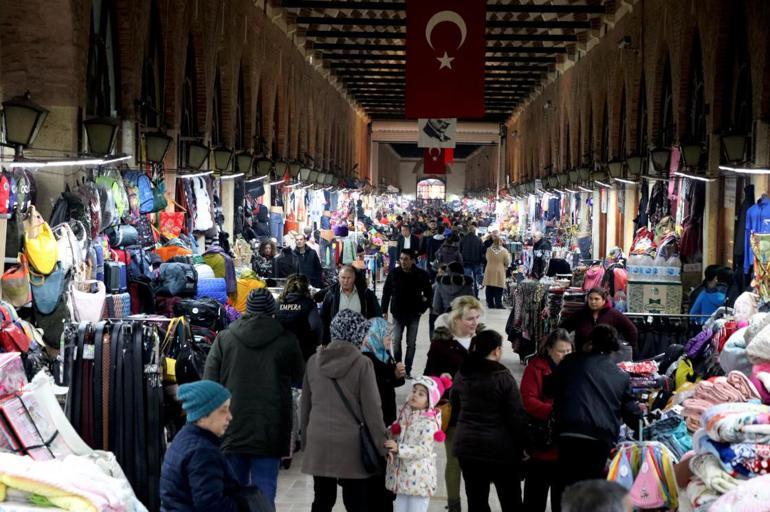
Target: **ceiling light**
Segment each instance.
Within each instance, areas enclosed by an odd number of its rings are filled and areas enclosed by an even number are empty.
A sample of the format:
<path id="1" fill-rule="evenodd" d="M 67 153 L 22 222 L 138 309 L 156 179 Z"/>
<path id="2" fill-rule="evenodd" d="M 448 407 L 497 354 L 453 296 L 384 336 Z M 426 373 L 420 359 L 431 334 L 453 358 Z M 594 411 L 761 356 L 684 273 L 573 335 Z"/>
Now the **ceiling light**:
<path id="1" fill-rule="evenodd" d="M 245 180 L 245 183 L 251 183 L 264 180 L 268 178 L 267 174 L 263 176 L 261 176 Z"/>
<path id="2" fill-rule="evenodd" d="M 585 187 L 581 185 L 578 188 L 582 191 L 590 193 L 591 193 L 595 192 L 591 189 Z"/>
<path id="3" fill-rule="evenodd" d="M 37 168 L 54 167 L 63 167 L 101 165 L 104 163 L 104 159 L 84 159 L 72 158 L 74 159 L 50 160 L 33 160 L 11 161 L 3 161 L 11 167 L 33 169 Z"/>
<path id="4" fill-rule="evenodd" d="M 732 172 L 740 174 L 757 175 L 765 175 L 770 174 L 770 168 L 747 168 L 735 167 L 720 165 L 719 168 L 720 170 Z"/>
<path id="5" fill-rule="evenodd" d="M 623 178 L 614 178 L 615 181 L 626 184 L 632 185 L 636 185 L 639 183 L 638 182 L 631 180 Z"/>
<path id="6" fill-rule="evenodd" d="M 178 178 L 187 179 L 206 176 L 210 175 L 214 172 L 210 170 L 207 171 L 190 173 L 191 174 L 181 174 L 177 175 Z"/>
<path id="7" fill-rule="evenodd" d="M 713 182 L 717 179 L 700 175 L 688 173 L 680 171 L 677 171 L 673 174 L 676 176 L 692 179 L 704 182 Z"/>

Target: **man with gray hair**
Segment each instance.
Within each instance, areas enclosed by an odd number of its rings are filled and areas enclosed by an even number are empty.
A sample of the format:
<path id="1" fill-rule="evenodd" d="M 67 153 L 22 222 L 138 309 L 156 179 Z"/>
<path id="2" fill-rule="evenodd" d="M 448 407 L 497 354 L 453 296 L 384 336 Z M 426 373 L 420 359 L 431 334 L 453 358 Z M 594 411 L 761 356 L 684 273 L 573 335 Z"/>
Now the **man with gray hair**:
<path id="1" fill-rule="evenodd" d="M 563 495 L 561 505 L 561 512 L 632 512 L 633 506 L 628 491 L 622 486 L 617 483 L 599 479 L 593 479 L 576 483 L 566 489 Z"/>

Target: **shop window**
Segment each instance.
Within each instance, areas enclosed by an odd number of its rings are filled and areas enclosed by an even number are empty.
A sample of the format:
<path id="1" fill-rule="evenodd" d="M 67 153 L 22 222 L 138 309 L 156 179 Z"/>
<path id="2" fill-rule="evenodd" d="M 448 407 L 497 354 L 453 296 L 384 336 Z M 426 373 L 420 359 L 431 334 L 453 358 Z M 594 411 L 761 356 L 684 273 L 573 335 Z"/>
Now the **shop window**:
<path id="1" fill-rule="evenodd" d="M 211 143 L 213 147 L 217 147 L 223 145 L 222 130 L 222 117 L 221 104 L 222 100 L 221 79 L 219 71 L 217 71 L 214 84 L 214 89 L 212 97 L 211 134 Z"/>
<path id="2" fill-rule="evenodd" d="M 658 144 L 664 147 L 669 147 L 673 143 L 674 133 L 673 100 L 673 91 L 670 60 L 667 55 L 664 69 L 662 83 L 662 87 L 659 118 L 660 118 Z"/>
<path id="3" fill-rule="evenodd" d="M 189 38 L 188 43 L 185 67 L 185 73 L 182 85 L 182 96 L 180 130 L 180 137 L 178 160 L 182 166 L 186 166 L 186 147 L 187 143 L 199 136 L 197 110 L 196 106 L 197 90 L 196 79 L 197 81 L 195 55 L 192 42 L 192 38 Z"/>
<path id="4" fill-rule="evenodd" d="M 429 179 L 424 179 L 418 182 L 417 187 L 417 200 L 423 202 L 444 201 L 446 194 L 446 187 L 444 182 L 439 179 L 431 178 Z"/>
<path id="5" fill-rule="evenodd" d="M 245 143 L 244 130 L 245 123 L 244 114 L 244 82 L 243 71 L 241 70 L 238 83 L 237 100 L 235 110 L 235 119 L 234 144 L 235 148 L 240 149 L 244 149 L 246 145 Z"/>
<path id="6" fill-rule="evenodd" d="M 112 2 L 108 0 L 93 0 L 91 4 L 91 25 L 86 80 L 86 116 L 102 116 L 113 117 L 117 115 L 118 81 L 118 63 L 114 12 Z"/>
<path id="7" fill-rule="evenodd" d="M 164 62 L 161 30 L 157 2 L 153 1 L 151 7 L 150 25 L 147 45 L 145 51 L 142 68 L 141 96 L 139 113 L 141 122 L 145 127 L 154 128 L 160 128 L 162 123 L 162 116 L 164 105 L 163 85 L 164 81 Z"/>
<path id="8" fill-rule="evenodd" d="M 608 108 L 606 102 L 603 110 L 602 123 L 602 132 L 600 150 L 600 158 L 602 162 L 609 162 L 609 131 L 608 112 Z"/>
<path id="9" fill-rule="evenodd" d="M 646 95 L 646 85 L 644 75 L 642 75 L 640 82 L 640 87 L 637 118 L 636 135 L 636 149 L 639 154 L 643 154 L 647 149 L 648 110 Z"/>
<path id="10" fill-rule="evenodd" d="M 688 142 L 695 142 L 706 144 L 707 140 L 705 97 L 705 87 L 703 73 L 702 58 L 699 39 L 696 35 L 692 53 L 689 83 L 688 125 L 687 134 Z"/>
<path id="11" fill-rule="evenodd" d="M 626 96 L 625 89 L 623 89 L 620 105 L 618 122 L 619 121 L 618 150 L 617 155 L 621 158 L 627 157 L 627 129 L 626 122 L 627 124 L 626 113 Z"/>

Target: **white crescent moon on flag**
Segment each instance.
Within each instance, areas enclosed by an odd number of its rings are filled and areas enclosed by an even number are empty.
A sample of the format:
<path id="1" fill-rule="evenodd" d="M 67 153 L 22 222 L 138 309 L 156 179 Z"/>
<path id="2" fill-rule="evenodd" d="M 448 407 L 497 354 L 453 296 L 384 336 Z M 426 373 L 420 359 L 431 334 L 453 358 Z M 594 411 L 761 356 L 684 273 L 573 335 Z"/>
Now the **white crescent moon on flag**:
<path id="1" fill-rule="evenodd" d="M 461 39 L 457 48 L 459 49 L 464 43 L 467 33 L 467 27 L 465 21 L 456 11 L 445 10 L 435 13 L 429 20 L 426 26 L 425 37 L 431 49 L 435 49 L 431 39 L 433 30 L 439 23 L 448 22 L 455 24 L 459 29 L 461 33 Z"/>

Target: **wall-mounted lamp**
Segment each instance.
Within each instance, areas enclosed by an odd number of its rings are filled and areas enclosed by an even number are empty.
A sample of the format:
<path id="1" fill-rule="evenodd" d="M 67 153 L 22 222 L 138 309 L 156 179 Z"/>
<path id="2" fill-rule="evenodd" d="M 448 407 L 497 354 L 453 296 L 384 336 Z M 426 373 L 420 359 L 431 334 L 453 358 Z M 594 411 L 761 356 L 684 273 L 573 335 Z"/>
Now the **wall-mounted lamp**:
<path id="1" fill-rule="evenodd" d="M 217 171 L 221 172 L 225 172 L 229 170 L 232 161 L 233 155 L 233 150 L 225 147 L 219 147 L 213 150 L 214 162 L 215 167 Z"/>
<path id="2" fill-rule="evenodd" d="M 148 162 L 156 164 L 161 163 L 164 159 L 174 139 L 164 133 L 157 131 L 159 132 L 148 132 L 144 134 L 146 158 Z"/>
<path id="3" fill-rule="evenodd" d="M 17 96 L 3 102 L 3 119 L 6 144 L 14 147 L 17 158 L 22 155 L 22 150 L 33 143 L 49 111 L 31 100 L 31 96 L 28 90 L 23 96 Z"/>
<path id="4" fill-rule="evenodd" d="M 97 117 L 88 119 L 83 122 L 87 137 L 88 149 L 89 153 L 99 155 L 108 155 L 113 152 L 117 139 L 119 123 L 118 119 L 106 117 Z"/>
<path id="5" fill-rule="evenodd" d="M 204 144 L 199 142 L 191 142 L 187 144 L 186 151 L 186 167 L 193 170 L 200 170 L 208 160 L 210 151 L 210 148 Z"/>

